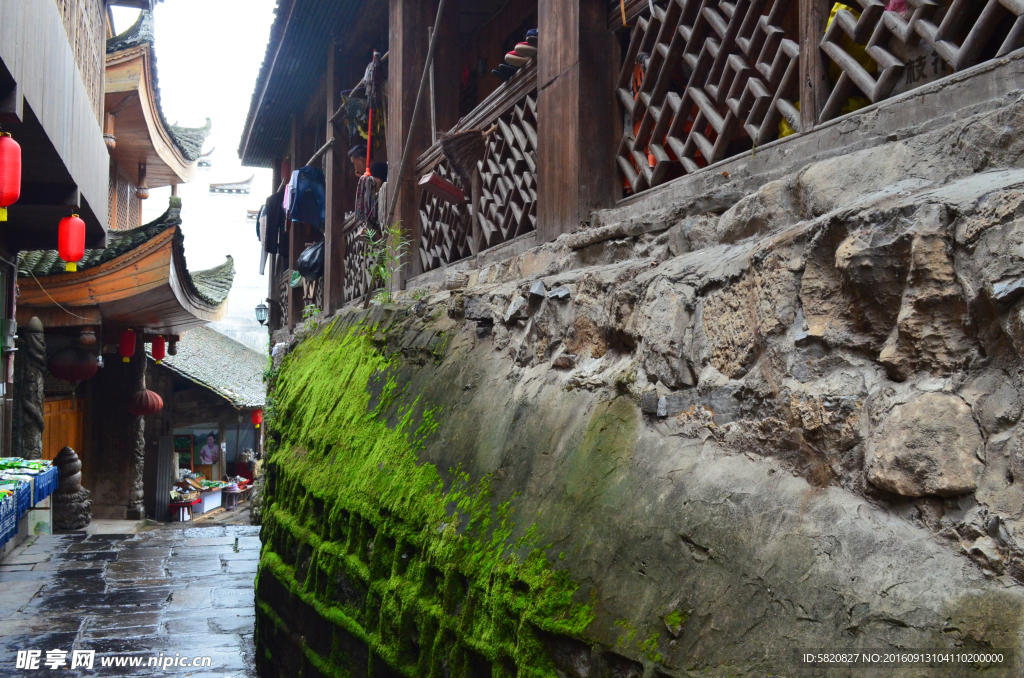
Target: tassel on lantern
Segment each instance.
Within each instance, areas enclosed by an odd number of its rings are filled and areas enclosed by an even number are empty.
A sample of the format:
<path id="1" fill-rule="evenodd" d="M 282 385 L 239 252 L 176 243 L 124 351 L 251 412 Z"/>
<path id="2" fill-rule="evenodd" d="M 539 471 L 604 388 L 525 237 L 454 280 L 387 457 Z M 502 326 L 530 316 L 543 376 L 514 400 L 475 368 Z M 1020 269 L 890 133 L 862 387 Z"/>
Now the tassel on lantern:
<path id="1" fill-rule="evenodd" d="M 20 197 L 22 166 L 21 146 L 7 133 L 3 133 L 0 137 L 0 222 L 7 222 L 7 207 L 17 202 Z"/>
<path id="2" fill-rule="evenodd" d="M 252 422 L 257 429 L 259 428 L 263 420 L 263 415 L 262 410 L 254 410 L 252 413 Z"/>
<path id="3" fill-rule="evenodd" d="M 134 355 L 136 339 L 134 331 L 130 329 L 126 329 L 121 333 L 119 341 L 119 353 L 125 363 L 130 362 L 130 358 Z"/>
<path id="4" fill-rule="evenodd" d="M 65 268 L 67 272 L 77 272 L 77 262 L 83 258 L 85 249 L 85 222 L 76 214 L 61 219 L 59 224 L 58 241 L 58 251 L 60 258 L 66 262 Z"/>
<path id="5" fill-rule="evenodd" d="M 152 347 L 152 353 L 154 360 L 157 365 L 161 364 L 166 355 L 166 342 L 162 336 L 158 336 L 153 340 Z"/>

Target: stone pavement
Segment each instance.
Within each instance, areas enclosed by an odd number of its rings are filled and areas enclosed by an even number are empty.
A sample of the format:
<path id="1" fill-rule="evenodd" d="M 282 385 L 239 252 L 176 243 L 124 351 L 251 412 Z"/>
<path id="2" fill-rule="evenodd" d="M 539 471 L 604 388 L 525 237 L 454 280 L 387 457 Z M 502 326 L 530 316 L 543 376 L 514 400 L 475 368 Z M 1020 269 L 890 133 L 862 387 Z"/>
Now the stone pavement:
<path id="1" fill-rule="evenodd" d="M 259 527 L 236 525 L 207 527 L 164 528 L 137 534 L 42 536 L 13 552 L 0 566 L 0 676 L 178 676 L 194 678 L 253 678 L 254 581 L 260 550 Z M 211 657 L 209 667 L 170 667 L 164 670 L 147 667 L 150 657 L 158 657 Z M 16 670 L 17 650 L 42 650 L 39 670 Z M 95 650 L 94 670 L 69 670 L 72 650 Z M 46 650 L 67 650 L 67 664 L 59 674 L 45 667 Z M 101 666 L 105 660 L 128 656 L 143 658 L 141 668 Z"/>

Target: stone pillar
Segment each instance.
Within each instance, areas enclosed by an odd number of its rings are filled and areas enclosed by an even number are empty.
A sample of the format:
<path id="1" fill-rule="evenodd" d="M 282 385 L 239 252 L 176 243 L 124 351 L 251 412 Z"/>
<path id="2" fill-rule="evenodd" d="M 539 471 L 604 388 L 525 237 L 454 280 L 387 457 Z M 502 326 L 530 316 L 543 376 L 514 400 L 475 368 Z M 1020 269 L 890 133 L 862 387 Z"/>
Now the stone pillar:
<path id="1" fill-rule="evenodd" d="M 12 443 L 12 455 L 28 459 L 42 459 L 44 420 L 43 414 L 44 396 L 44 376 L 47 369 L 44 330 L 42 322 L 34 316 L 19 332 L 16 344 L 18 351 L 15 358 L 14 391 L 13 396 L 14 405 Z"/>
<path id="2" fill-rule="evenodd" d="M 58 468 L 60 476 L 58 491 L 53 495 L 53 513 L 54 527 L 61 531 L 81 530 L 91 522 L 92 502 L 89 498 L 90 492 L 81 486 L 81 462 L 73 448 L 65 446 L 55 458 L 53 463 Z"/>
<path id="3" fill-rule="evenodd" d="M 145 519 L 145 513 L 143 505 L 144 491 L 143 475 L 145 458 L 145 417 L 133 415 L 130 419 L 129 430 L 129 490 L 127 518 L 137 520 Z M 136 346 L 134 356 L 130 363 L 128 391 L 132 394 L 146 389 L 146 373 L 147 359 L 143 332 L 140 330 L 136 332 Z"/>

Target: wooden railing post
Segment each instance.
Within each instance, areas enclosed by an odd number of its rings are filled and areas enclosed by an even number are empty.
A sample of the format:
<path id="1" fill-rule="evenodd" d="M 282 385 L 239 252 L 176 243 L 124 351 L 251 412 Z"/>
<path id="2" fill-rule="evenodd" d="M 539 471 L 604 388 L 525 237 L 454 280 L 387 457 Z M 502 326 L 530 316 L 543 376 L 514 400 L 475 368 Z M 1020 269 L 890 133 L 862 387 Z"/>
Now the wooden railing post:
<path id="1" fill-rule="evenodd" d="M 562 233 L 575 231 L 595 208 L 609 206 L 615 198 L 615 151 L 618 109 L 614 95 L 614 86 L 619 67 L 618 44 L 607 25 L 607 3 L 602 0 L 539 0 L 538 7 L 540 41 L 538 59 L 538 237 L 540 242 L 550 241 Z"/>
<path id="2" fill-rule="evenodd" d="M 827 72 L 826 58 L 819 46 L 825 31 L 829 10 L 828 0 L 799 0 L 800 60 L 800 77 L 801 132 L 809 132 L 818 121 L 830 91 Z"/>
<path id="3" fill-rule="evenodd" d="M 344 215 L 340 192 L 345 183 L 341 175 L 345 170 L 347 146 L 336 142 L 326 153 L 325 160 L 324 288 L 323 313 L 330 316 L 344 305 L 345 245 L 343 235 Z M 343 125 L 332 123 L 331 118 L 338 105 L 339 78 L 336 41 L 332 38 L 329 47 L 326 76 L 326 114 L 327 118 L 325 138 L 343 138 L 338 132 Z"/>

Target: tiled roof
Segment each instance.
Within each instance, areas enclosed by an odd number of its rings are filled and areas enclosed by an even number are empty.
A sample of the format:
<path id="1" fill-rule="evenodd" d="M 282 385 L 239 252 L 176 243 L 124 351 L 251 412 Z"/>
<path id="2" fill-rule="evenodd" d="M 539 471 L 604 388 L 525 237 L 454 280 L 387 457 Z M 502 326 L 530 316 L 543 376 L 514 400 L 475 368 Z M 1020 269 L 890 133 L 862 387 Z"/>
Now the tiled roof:
<path id="1" fill-rule="evenodd" d="M 199 327 L 182 334 L 177 345 L 177 355 L 167 355 L 161 363 L 181 376 L 214 392 L 228 400 L 237 408 L 261 408 L 265 403 L 266 391 L 262 376 L 267 365 L 266 356 L 208 327 Z M 147 353 L 152 351 L 147 344 Z"/>
<path id="2" fill-rule="evenodd" d="M 213 268 L 196 272 L 190 272 L 190 276 L 197 291 L 204 300 L 214 305 L 219 305 L 226 299 L 233 283 L 234 271 L 233 258 L 228 254 L 225 263 Z"/>
<path id="3" fill-rule="evenodd" d="M 211 122 L 208 117 L 204 126 L 197 128 L 187 128 L 168 124 L 162 108 L 157 70 L 157 61 L 154 48 L 154 28 L 152 12 L 143 9 L 135 23 L 123 33 L 108 39 L 106 43 L 106 53 L 110 54 L 125 50 L 146 43 L 150 44 L 151 77 L 160 120 L 183 157 L 190 162 L 198 160 L 202 152 L 202 146 L 211 129 Z"/>
<path id="4" fill-rule="evenodd" d="M 87 249 L 82 260 L 78 264 L 78 271 L 103 264 L 124 254 L 152 239 L 168 228 L 181 224 L 180 210 L 181 206 L 181 198 L 172 196 L 167 210 L 154 221 L 136 228 L 122 231 L 109 230 L 107 247 L 103 249 Z M 65 267 L 56 250 L 21 251 L 18 257 L 18 277 L 29 277 L 30 272 L 38 277 L 60 274 L 65 272 Z"/>
<path id="5" fill-rule="evenodd" d="M 171 196 L 167 211 L 151 223 L 129 230 L 109 232 L 107 248 L 103 249 L 88 249 L 78 265 L 79 271 L 106 263 L 130 251 L 156 237 L 168 228 L 181 225 L 181 197 Z M 229 254 L 224 263 L 211 269 L 189 272 L 188 280 L 197 295 L 207 303 L 217 306 L 224 302 L 233 284 L 234 272 L 233 259 Z M 56 250 L 35 250 L 18 253 L 18 277 L 28 278 L 31 274 L 37 277 L 65 274 L 65 266 Z M 180 229 L 175 247 L 182 248 Z M 178 254 L 184 258 L 183 251 L 179 250 Z"/>

